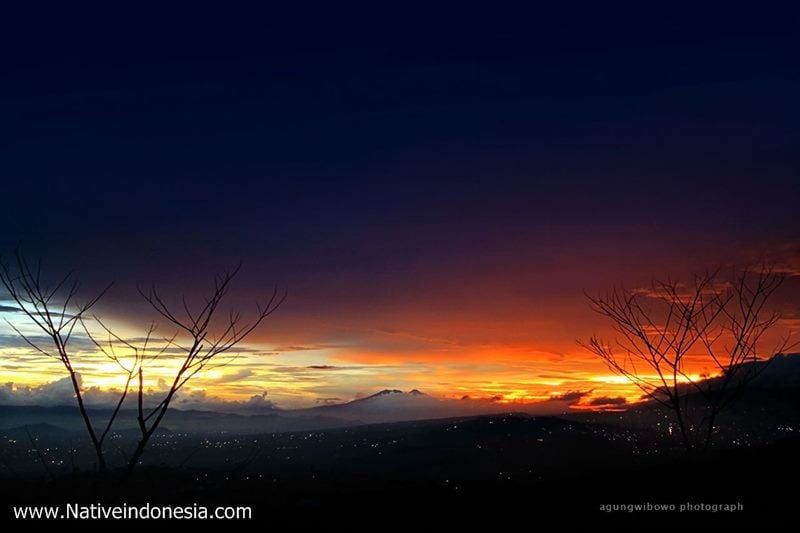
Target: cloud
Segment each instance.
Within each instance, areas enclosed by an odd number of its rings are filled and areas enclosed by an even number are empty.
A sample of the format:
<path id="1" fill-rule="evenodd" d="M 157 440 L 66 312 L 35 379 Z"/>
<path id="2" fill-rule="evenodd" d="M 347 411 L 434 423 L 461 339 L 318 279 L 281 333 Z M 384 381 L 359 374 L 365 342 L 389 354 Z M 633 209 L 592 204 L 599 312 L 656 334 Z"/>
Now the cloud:
<path id="1" fill-rule="evenodd" d="M 318 398 L 315 403 L 322 405 L 334 405 L 341 402 L 342 400 L 341 398 L 337 397 L 330 397 L 328 398 Z"/>
<path id="2" fill-rule="evenodd" d="M 305 351 L 319 351 L 343 348 L 345 346 L 341 344 L 310 344 L 308 345 L 291 345 L 274 347 L 269 351 L 276 353 L 296 352 Z"/>
<path id="3" fill-rule="evenodd" d="M 246 352 L 258 356 L 276 356 L 298 352 L 327 351 L 340 349 L 346 346 L 342 344 L 338 344 L 326 343 L 324 344 L 290 345 L 286 345 L 263 349 L 253 348 L 246 348 L 243 350 L 237 347 L 237 351 L 242 352 Z"/>
<path id="4" fill-rule="evenodd" d="M 8 382 L 0 386 L 0 405 L 23 405 L 52 406 L 75 405 L 75 394 L 70 377 L 65 377 L 55 381 L 39 385 L 19 385 L 12 382 Z M 82 388 L 82 379 L 80 374 L 76 372 L 76 379 L 81 390 L 85 404 L 90 407 L 105 407 L 113 405 L 118 401 L 120 392 L 116 390 L 102 390 L 97 387 Z"/>
<path id="5" fill-rule="evenodd" d="M 776 274 L 782 274 L 786 276 L 795 277 L 800 277 L 800 259 L 793 259 L 794 264 L 784 264 L 778 265 L 773 269 Z"/>
<path id="6" fill-rule="evenodd" d="M 788 242 L 777 242 L 769 243 L 769 252 L 765 252 L 764 250 L 752 251 L 750 260 L 753 265 L 769 265 L 775 273 L 790 277 L 800 277 L 800 245 L 795 241 Z"/>
<path id="7" fill-rule="evenodd" d="M 0 313 L 4 313 L 22 312 L 19 308 L 11 306 L 4 305 L 0 305 Z"/>
<path id="8" fill-rule="evenodd" d="M 589 403 L 589 405 L 594 406 L 616 406 L 628 404 L 626 398 L 622 397 L 615 397 L 601 396 L 592 399 Z"/>
<path id="9" fill-rule="evenodd" d="M 255 414 L 266 411 L 272 411 L 276 409 L 275 403 L 267 399 L 267 391 L 260 394 L 252 395 L 248 400 L 240 401 L 234 401 L 224 400 L 220 398 L 209 394 L 203 390 L 196 390 L 187 393 L 179 394 L 177 398 L 172 405 L 173 407 L 184 410 L 197 410 L 223 412 L 230 412 L 250 414 Z"/>
<path id="10" fill-rule="evenodd" d="M 47 407 L 54 406 L 75 405 L 75 394 L 69 376 L 38 386 L 20 385 L 10 382 L 0 385 L 0 405 L 33 405 Z M 230 401 L 209 394 L 203 390 L 179 391 L 172 403 L 173 408 L 225 412 L 248 413 L 253 414 L 276 409 L 274 403 L 267 399 L 267 393 L 256 394 L 243 401 Z M 102 390 L 96 387 L 82 389 L 85 404 L 92 408 L 111 408 L 119 400 L 120 390 Z M 148 390 L 145 395 L 145 405 L 154 406 L 160 402 L 167 383 L 159 383 L 159 388 L 155 390 Z M 129 394 L 124 408 L 134 408 L 135 395 Z M 78 383 L 81 384 L 81 376 L 77 374 Z"/>
<path id="11" fill-rule="evenodd" d="M 573 404 L 579 402 L 583 398 L 591 394 L 592 393 L 592 389 L 584 391 L 568 391 L 564 393 L 551 395 L 548 401 L 557 402 L 565 402 L 568 404 Z"/>
<path id="12" fill-rule="evenodd" d="M 338 367 L 331 365 L 310 365 L 306 367 L 309 369 L 324 370 L 328 370 L 337 369 Z"/>
<path id="13" fill-rule="evenodd" d="M 65 377 L 53 382 L 36 386 L 18 386 L 11 382 L 6 383 L 0 386 L 0 404 L 7 405 L 29 405 L 50 406 L 72 404 L 75 397 L 73 387 L 69 377 Z M 80 374 L 77 378 L 80 384 Z"/>
<path id="14" fill-rule="evenodd" d="M 21 348 L 32 349 L 23 337 L 15 333 L 16 334 L 0 334 L 0 348 Z M 81 351 L 95 351 L 96 347 L 88 338 L 79 334 L 76 334 L 69 338 L 69 345 Z M 27 340 L 45 351 L 53 351 L 53 339 L 44 335 L 33 334 L 31 335 L 26 335 Z"/>
<path id="15" fill-rule="evenodd" d="M 678 282 L 655 282 L 652 286 L 635 288 L 630 291 L 633 295 L 637 295 L 656 300 L 672 301 L 675 297 L 679 302 L 690 302 L 697 294 L 698 289 L 701 295 L 710 297 L 723 294 L 730 289 L 730 283 L 724 280 L 718 279 L 712 279 L 707 285 L 701 288 L 696 285 L 682 281 Z"/>
<path id="16" fill-rule="evenodd" d="M 254 374 L 253 370 L 249 369 L 243 368 L 234 373 L 221 376 L 220 378 L 215 381 L 218 383 L 229 383 L 241 380 L 250 377 Z"/>

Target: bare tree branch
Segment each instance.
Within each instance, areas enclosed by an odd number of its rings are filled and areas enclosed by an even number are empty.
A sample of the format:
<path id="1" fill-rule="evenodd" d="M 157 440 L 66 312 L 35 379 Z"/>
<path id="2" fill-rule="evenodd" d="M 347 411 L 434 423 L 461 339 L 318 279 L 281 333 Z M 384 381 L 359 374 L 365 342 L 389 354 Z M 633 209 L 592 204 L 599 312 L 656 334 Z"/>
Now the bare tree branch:
<path id="1" fill-rule="evenodd" d="M 183 353 L 183 359 L 161 401 L 146 414 L 143 403 L 144 387 L 143 368 L 149 356 L 146 350 L 140 350 L 144 355 L 138 367 L 138 421 L 140 433 L 139 442 L 128 463 L 126 477 L 137 466 L 151 437 L 155 433 L 168 410 L 177 392 L 202 371 L 220 367 L 230 363 L 237 355 L 232 356 L 221 362 L 217 362 L 220 356 L 232 350 L 243 341 L 268 317 L 277 310 L 287 297 L 287 291 L 280 292 L 276 286 L 265 304 L 256 303 L 256 315 L 248 322 L 244 323 L 241 312 L 231 310 L 225 319 L 218 319 L 220 305 L 229 292 L 231 284 L 239 270 L 239 266 L 234 270 L 215 277 L 213 293 L 204 300 L 204 304 L 198 309 L 193 310 L 185 297 L 180 298 L 180 308 L 182 313 L 174 311 L 165 301 L 155 286 L 146 291 L 139 289 L 139 293 L 151 307 L 177 329 L 175 335 L 167 340 L 159 355 L 169 348 L 179 348 Z M 176 342 L 177 338 L 183 336 L 189 341 L 186 345 Z"/>
<path id="2" fill-rule="evenodd" d="M 40 262 L 34 272 L 18 248 L 15 254 L 15 261 L 12 267 L 0 259 L 0 283 L 25 316 L 49 338 L 53 351 L 44 348 L 23 333 L 14 325 L 7 321 L 14 331 L 30 346 L 40 353 L 60 361 L 68 374 L 80 413 L 96 454 L 98 470 L 106 471 L 106 463 L 103 452 L 102 442 L 107 430 L 99 438 L 85 406 L 79 375 L 74 367 L 69 343 L 76 324 L 82 321 L 86 313 L 103 297 L 110 287 L 104 289 L 83 304 L 78 305 L 74 304 L 80 285 L 74 280 L 72 271 L 64 277 L 52 288 L 46 287 L 42 279 Z"/>
<path id="3" fill-rule="evenodd" d="M 646 290 L 614 289 L 603 297 L 587 296 L 593 310 L 611 320 L 613 328 L 619 335 L 614 341 L 615 350 L 610 343 L 595 337 L 579 344 L 598 356 L 613 372 L 626 378 L 648 397 L 674 412 L 684 446 L 690 451 L 698 447 L 707 448 L 713 437 L 716 419 L 767 366 L 773 355 L 783 351 L 789 346 L 787 337 L 772 352 L 765 354 L 758 349 L 765 335 L 776 326 L 781 314 L 766 311 L 768 303 L 784 279 L 769 266 L 744 271 L 729 282 L 721 281 L 718 270 L 698 275 L 688 284 L 672 281 L 656 281 Z M 699 358 L 712 368 L 713 375 L 704 375 L 698 380 L 686 369 L 689 357 Z"/>

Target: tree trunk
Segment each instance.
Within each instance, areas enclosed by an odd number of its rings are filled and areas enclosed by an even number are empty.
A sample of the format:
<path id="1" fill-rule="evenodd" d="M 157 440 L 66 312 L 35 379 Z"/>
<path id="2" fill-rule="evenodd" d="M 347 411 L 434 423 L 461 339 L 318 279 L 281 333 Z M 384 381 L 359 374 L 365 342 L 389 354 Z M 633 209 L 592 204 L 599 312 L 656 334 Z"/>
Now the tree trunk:
<path id="1" fill-rule="evenodd" d="M 707 452 L 714 434 L 714 426 L 716 418 L 719 412 L 717 408 L 712 408 L 708 423 L 708 428 L 705 436 L 703 450 L 705 452 Z"/>
<path id="2" fill-rule="evenodd" d="M 98 470 L 103 473 L 107 471 L 107 466 L 105 461 L 101 443 L 98 439 L 86 410 L 80 390 L 80 386 L 77 380 L 76 373 L 70 368 L 68 368 L 73 388 L 75 392 L 80 413 L 88 432 L 94 448 L 98 463 Z"/>
<path id="3" fill-rule="evenodd" d="M 681 435 L 682 441 L 687 451 L 687 453 L 692 454 L 694 447 L 690 438 L 682 413 L 680 407 L 676 405 L 674 408 L 679 428 Z"/>
<path id="4" fill-rule="evenodd" d="M 149 432 L 140 440 L 125 469 L 123 476 L 123 480 L 127 480 L 130 476 L 137 465 L 144 452 L 148 442 L 151 434 Z"/>
<path id="5" fill-rule="evenodd" d="M 139 460 L 142 456 L 150 439 L 159 426 L 168 409 L 172 399 L 176 391 L 175 384 L 167 395 L 161 408 L 149 429 L 145 429 L 144 420 L 141 416 L 139 422 L 142 429 L 142 436 L 134 452 L 129 461 L 122 479 L 126 480 L 131 474 L 138 464 Z M 140 375 L 140 392 L 141 390 L 141 373 Z"/>

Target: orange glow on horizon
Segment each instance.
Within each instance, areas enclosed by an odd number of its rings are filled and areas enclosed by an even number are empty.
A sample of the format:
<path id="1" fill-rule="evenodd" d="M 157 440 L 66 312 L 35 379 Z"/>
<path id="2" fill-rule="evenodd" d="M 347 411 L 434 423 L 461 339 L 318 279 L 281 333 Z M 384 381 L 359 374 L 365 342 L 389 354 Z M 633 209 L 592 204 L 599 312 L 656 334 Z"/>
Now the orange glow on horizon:
<path id="1" fill-rule="evenodd" d="M 484 400 L 507 406 L 523 406 L 549 401 L 573 394 L 581 399 L 570 402 L 570 409 L 590 409 L 611 410 L 643 402 L 642 391 L 625 377 L 610 374 L 605 366 L 590 355 L 576 352 L 563 356 L 518 346 L 505 348 L 501 357 L 494 357 L 495 347 L 485 347 L 463 356 L 434 354 L 424 357 L 419 353 L 402 365 L 398 354 L 377 354 L 371 358 L 366 352 L 344 349 L 321 353 L 306 351 L 265 357 L 243 354 L 230 365 L 205 372 L 192 381 L 183 394 L 201 394 L 227 401 L 242 401 L 265 392 L 278 406 L 290 408 L 314 405 L 321 398 L 333 398 L 343 403 L 357 396 L 364 396 L 385 388 L 407 390 L 416 389 L 439 398 Z M 125 378 L 112 363 L 97 354 L 81 357 L 79 367 L 84 388 L 118 392 L 125 384 Z M 17 387 L 35 387 L 64 378 L 62 369 L 57 361 L 41 361 L 34 371 L 4 365 L 0 370 L 0 379 Z M 175 360 L 166 359 L 146 369 L 145 388 L 154 391 L 162 389 L 171 377 Z M 699 380 L 703 372 L 699 369 L 688 375 L 693 380 Z M 654 381 L 657 376 L 642 376 Z M 679 378 L 681 384 L 689 381 L 685 378 Z M 602 404 L 604 397 L 611 403 Z"/>
<path id="2" fill-rule="evenodd" d="M 333 325 L 318 319 L 303 318 L 294 322 L 277 314 L 228 365 L 198 374 L 182 393 L 202 395 L 228 401 L 244 401 L 267 392 L 267 398 L 281 408 L 309 407 L 321 402 L 346 402 L 384 389 L 419 390 L 434 397 L 492 401 L 509 406 L 547 402 L 560 397 L 574 397 L 569 403 L 571 409 L 613 409 L 642 402 L 642 391 L 625 377 L 613 374 L 598 357 L 576 345 L 575 339 L 595 333 L 605 338 L 614 338 L 609 326 L 590 311 L 581 297 L 544 300 L 533 310 L 528 302 L 505 301 L 494 314 L 466 315 L 464 310 L 480 306 L 470 302 L 458 302 L 445 309 L 439 301 L 429 310 L 399 305 L 372 315 L 343 316 Z M 20 345 L 0 347 L 0 382 L 10 387 L 36 387 L 65 378 L 62 364 Z M 81 374 L 84 387 L 104 391 L 122 389 L 125 379 L 115 364 L 96 352 L 78 352 L 74 365 Z M 168 354 L 145 368 L 145 388 L 155 391 L 165 388 L 180 360 Z M 714 375 L 702 354 L 687 356 L 685 370 L 691 380 L 700 380 L 705 375 Z M 142 329 L 124 320 L 108 321 L 120 333 L 135 337 Z M 656 375 L 642 375 L 655 384 Z M 680 384 L 689 380 L 679 376 Z"/>

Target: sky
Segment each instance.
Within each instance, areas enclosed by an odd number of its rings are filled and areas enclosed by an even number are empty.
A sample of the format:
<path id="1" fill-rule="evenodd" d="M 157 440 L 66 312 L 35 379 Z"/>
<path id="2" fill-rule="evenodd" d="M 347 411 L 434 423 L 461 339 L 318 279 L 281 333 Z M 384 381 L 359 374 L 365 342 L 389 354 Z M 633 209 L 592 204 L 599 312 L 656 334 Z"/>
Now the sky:
<path id="1" fill-rule="evenodd" d="M 792 274 L 800 271 L 797 206 L 800 153 L 800 39 L 797 7 L 779 6 L 761 12 L 707 9 L 587 7 L 537 7 L 529 11 L 405 10 L 217 12 L 187 11 L 20 14 L 15 28 L 4 34 L 0 103 L 1 250 L 6 257 L 18 244 L 55 276 L 75 268 L 86 294 L 115 282 L 95 311 L 126 335 L 139 336 L 153 317 L 135 290 L 156 283 L 169 297 L 199 301 L 218 272 L 243 264 L 229 304 L 248 312 L 277 285 L 290 291 L 287 301 L 250 339 L 237 360 L 192 382 L 193 392 L 236 401 L 266 392 L 277 405 L 288 407 L 347 400 L 386 388 L 419 389 L 436 395 L 536 400 L 575 391 L 636 397 L 576 341 L 608 332 L 608 324 L 593 314 L 584 295 L 728 265 L 771 260 Z M 0 333 L 0 380 L 15 390 L 55 382 L 64 375 L 58 364 L 36 357 L 4 326 Z M 78 339 L 85 385 L 107 389 L 120 383 L 114 371 Z M 798 279 L 792 276 L 781 297 L 786 331 L 800 328 Z M 156 388 L 171 368 L 153 367 L 149 385 Z M 20 316 L 9 310 L 2 314 L 17 324 Z"/>

